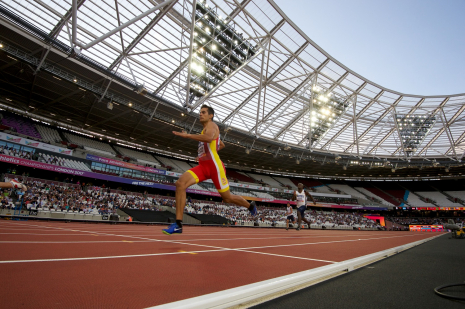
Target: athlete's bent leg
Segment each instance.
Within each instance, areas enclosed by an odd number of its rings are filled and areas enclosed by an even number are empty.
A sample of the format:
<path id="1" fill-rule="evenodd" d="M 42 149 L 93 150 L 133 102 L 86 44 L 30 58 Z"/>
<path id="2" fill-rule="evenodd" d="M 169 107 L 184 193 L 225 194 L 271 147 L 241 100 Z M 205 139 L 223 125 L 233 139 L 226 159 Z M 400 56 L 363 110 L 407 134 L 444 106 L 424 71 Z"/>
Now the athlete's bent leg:
<path id="1" fill-rule="evenodd" d="M 298 224 L 297 229 L 300 230 L 302 220 L 302 216 L 299 210 L 297 211 L 298 221 L 297 219 Z"/>
<path id="2" fill-rule="evenodd" d="M 13 184 L 9 182 L 0 182 L 0 188 L 14 188 Z"/>
<path id="3" fill-rule="evenodd" d="M 185 172 L 175 183 L 176 187 L 176 193 L 175 197 L 176 205 L 176 222 L 170 225 L 167 229 L 163 229 L 162 232 L 169 235 L 178 233 L 182 233 L 182 229 L 183 211 L 185 207 L 186 201 L 186 189 L 197 182 L 193 175 L 189 172 Z"/>
<path id="4" fill-rule="evenodd" d="M 310 229 L 310 221 L 305 218 L 305 216 L 301 216 L 303 217 L 302 220 L 308 224 L 308 228 Z"/>
<path id="5" fill-rule="evenodd" d="M 175 195 L 176 205 L 176 220 L 183 220 L 183 213 L 186 203 L 186 189 L 192 185 L 196 183 L 196 179 L 189 172 L 185 172 L 175 183 L 176 187 Z"/>
<path id="6" fill-rule="evenodd" d="M 225 203 L 231 203 L 248 208 L 251 206 L 251 203 L 247 202 L 245 199 L 240 196 L 232 194 L 231 194 L 229 188 L 227 191 L 223 192 L 219 192 L 222 198 Z"/>

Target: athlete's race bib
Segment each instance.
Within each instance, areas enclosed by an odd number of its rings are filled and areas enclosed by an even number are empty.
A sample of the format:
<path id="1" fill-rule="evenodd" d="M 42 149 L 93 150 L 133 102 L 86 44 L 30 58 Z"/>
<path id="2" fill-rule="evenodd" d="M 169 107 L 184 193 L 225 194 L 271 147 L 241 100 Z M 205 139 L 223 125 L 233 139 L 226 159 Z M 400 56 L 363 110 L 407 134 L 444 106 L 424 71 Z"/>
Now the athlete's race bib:
<path id="1" fill-rule="evenodd" d="M 205 151 L 204 144 L 203 142 L 199 142 L 198 147 L 198 156 L 199 158 L 204 156 L 206 155 Z"/>

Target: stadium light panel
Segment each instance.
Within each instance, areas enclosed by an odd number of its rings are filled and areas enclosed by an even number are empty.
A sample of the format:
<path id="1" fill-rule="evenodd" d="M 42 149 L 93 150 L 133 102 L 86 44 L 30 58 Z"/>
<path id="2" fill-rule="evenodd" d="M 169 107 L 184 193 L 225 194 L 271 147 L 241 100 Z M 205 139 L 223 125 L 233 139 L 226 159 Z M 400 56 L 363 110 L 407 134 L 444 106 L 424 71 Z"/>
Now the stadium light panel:
<path id="1" fill-rule="evenodd" d="M 196 5 L 196 17 L 193 47 L 194 57 L 204 64 L 201 68 L 195 65 L 191 65 L 190 95 L 189 100 L 192 101 L 197 97 L 201 97 L 205 95 L 229 75 L 240 67 L 242 63 L 254 55 L 256 48 L 249 43 L 218 15 L 213 6 L 211 10 L 205 2 L 199 1 Z M 204 55 L 205 59 L 198 57 L 198 53 Z"/>

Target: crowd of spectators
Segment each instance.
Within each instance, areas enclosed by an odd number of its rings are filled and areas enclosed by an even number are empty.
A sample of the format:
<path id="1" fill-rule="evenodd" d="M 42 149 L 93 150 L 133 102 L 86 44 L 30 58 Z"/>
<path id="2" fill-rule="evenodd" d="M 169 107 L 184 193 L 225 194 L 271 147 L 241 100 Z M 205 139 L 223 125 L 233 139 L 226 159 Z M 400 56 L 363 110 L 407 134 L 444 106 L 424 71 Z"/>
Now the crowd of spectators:
<path id="1" fill-rule="evenodd" d="M 174 197 L 158 196 L 149 196 L 146 191 L 144 194 L 111 190 L 110 188 L 91 186 L 81 183 L 74 184 L 69 178 L 65 183 L 53 183 L 35 180 L 30 180 L 25 182 L 29 190 L 22 196 L 24 207 L 33 209 L 91 214 L 108 214 L 115 213 L 118 208 L 124 208 L 160 211 L 162 206 L 175 208 L 175 201 Z M 284 223 L 286 219 L 285 208 L 271 207 L 258 206 L 258 216 L 252 217 L 246 208 L 218 202 L 207 202 L 188 199 L 185 213 L 216 215 L 222 216 L 232 222 L 248 222 L 273 224 Z M 380 228 L 379 224 L 362 216 L 362 214 L 351 212 L 320 211 L 310 210 L 306 212 L 306 217 L 310 220 L 311 224 L 333 228 L 340 226 L 376 228 Z M 386 219 L 394 223 L 408 228 L 408 225 L 442 225 L 447 223 L 447 218 L 407 217 L 390 217 Z M 0 208 L 13 208 L 17 197 L 15 191 L 10 189 L 1 189 L 0 194 Z M 455 218 L 456 223 L 465 223 L 465 218 Z M 295 211 L 293 216 L 297 217 Z"/>
<path id="2" fill-rule="evenodd" d="M 233 222 L 249 222 L 266 223 L 271 225 L 275 225 L 279 223 L 284 224 L 287 216 L 285 208 L 271 207 L 265 207 L 261 206 L 257 207 L 258 214 L 256 217 L 252 217 L 246 208 L 233 205 L 227 205 L 220 203 L 210 204 L 192 202 L 187 204 L 186 208 L 186 212 L 194 214 L 199 214 L 220 215 Z M 382 228 L 379 224 L 362 216 L 362 214 L 356 213 L 350 213 L 328 212 L 312 210 L 306 212 L 306 217 L 312 224 L 320 226 L 325 226 L 329 228 L 334 228 L 340 226 L 344 226 L 357 227 L 361 226 L 369 228 Z M 294 217 L 297 218 L 296 212 L 294 210 Z"/>
<path id="3" fill-rule="evenodd" d="M 18 149 L 13 147 L 9 147 L 4 145 L 1 145 L 0 148 L 0 154 L 4 154 L 6 155 L 13 156 L 26 159 L 31 159 L 36 158 L 34 151 L 26 151 Z"/>
<path id="4" fill-rule="evenodd" d="M 38 181 L 25 181 L 28 189 L 22 197 L 23 205 L 29 209 L 34 209 L 65 212 L 74 212 L 86 214 L 104 214 L 115 213 L 118 208 L 132 208 L 158 210 L 153 200 L 140 195 L 131 195 L 124 193 L 115 193 L 108 189 L 94 186 L 83 186 L 79 184 L 73 185 L 60 185 L 50 184 Z M 8 189 L 4 189 L 0 198 L 0 203 L 2 208 L 14 208 L 15 191 Z"/>
<path id="5" fill-rule="evenodd" d="M 60 184 L 48 183 L 35 180 L 25 182 L 29 189 L 23 196 L 23 205 L 28 208 L 48 211 L 69 212 L 88 214 L 108 214 L 115 213 L 118 208 L 125 208 L 158 211 L 164 206 L 175 208 L 175 199 L 171 197 L 159 196 L 150 196 L 146 194 L 126 192 L 120 192 L 110 189 L 82 184 L 58 183 Z M 189 199 L 185 209 L 185 213 L 199 214 L 220 215 L 233 222 L 250 222 L 276 224 L 285 222 L 286 216 L 284 208 L 258 206 L 258 216 L 252 217 L 246 208 L 217 202 L 206 202 L 194 201 Z M 354 226 L 379 227 L 376 223 L 363 217 L 362 215 L 354 213 L 321 212 L 316 211 L 307 211 L 307 218 L 314 224 L 330 227 L 343 226 Z M 0 198 L 0 208 L 14 208 L 14 190 L 4 189 Z"/>

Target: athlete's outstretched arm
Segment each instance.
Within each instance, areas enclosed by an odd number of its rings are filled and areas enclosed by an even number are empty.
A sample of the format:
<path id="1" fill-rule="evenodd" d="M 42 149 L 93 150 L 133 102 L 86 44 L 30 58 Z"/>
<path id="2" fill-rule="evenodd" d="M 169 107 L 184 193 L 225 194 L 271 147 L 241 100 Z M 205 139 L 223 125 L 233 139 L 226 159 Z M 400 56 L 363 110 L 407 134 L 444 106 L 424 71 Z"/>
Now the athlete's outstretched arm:
<path id="1" fill-rule="evenodd" d="M 315 206 L 316 204 L 316 202 L 311 194 L 306 191 L 305 190 L 307 197 L 308 195 L 309 199 L 310 197 L 313 202 Z"/>
<path id="2" fill-rule="evenodd" d="M 295 190 L 291 199 L 293 201 L 297 200 L 296 199 L 296 192 Z"/>
<path id="3" fill-rule="evenodd" d="M 173 131 L 173 134 L 184 138 L 188 138 L 197 141 L 210 143 L 211 142 L 215 139 L 215 124 L 211 121 L 210 124 L 209 122 L 204 130 L 203 134 L 189 134 L 184 131 L 184 130 L 181 132 Z"/>

